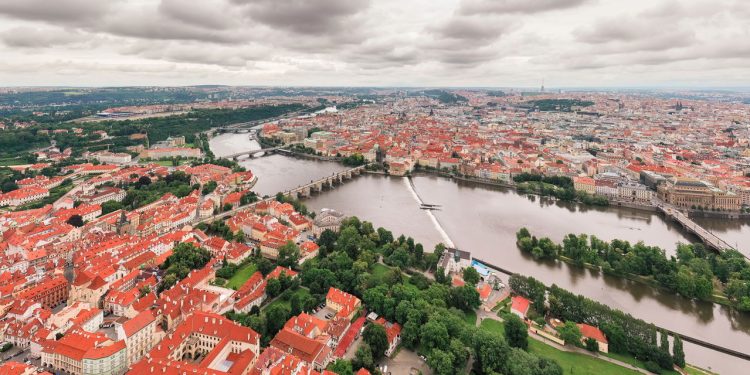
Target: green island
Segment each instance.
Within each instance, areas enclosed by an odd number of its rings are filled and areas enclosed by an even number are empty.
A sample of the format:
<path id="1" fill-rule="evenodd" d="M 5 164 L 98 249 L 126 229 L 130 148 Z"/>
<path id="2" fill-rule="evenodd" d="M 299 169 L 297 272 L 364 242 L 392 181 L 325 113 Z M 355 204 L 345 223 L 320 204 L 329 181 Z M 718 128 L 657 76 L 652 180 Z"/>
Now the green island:
<path id="1" fill-rule="evenodd" d="M 521 228 L 517 233 L 517 246 L 521 251 L 531 254 L 536 260 L 553 259 L 562 260 L 577 266 L 598 269 L 607 274 L 625 278 L 659 287 L 687 298 L 703 300 L 727 305 L 741 311 L 750 311 L 750 265 L 742 254 L 736 250 L 728 249 L 718 253 L 710 250 L 700 243 L 686 244 L 678 244 L 674 256 L 667 257 L 665 250 L 655 246 L 647 246 L 641 242 L 634 244 L 618 239 L 608 242 L 601 240 L 595 236 L 568 234 L 559 245 L 546 237 L 538 239 L 525 228 Z"/>

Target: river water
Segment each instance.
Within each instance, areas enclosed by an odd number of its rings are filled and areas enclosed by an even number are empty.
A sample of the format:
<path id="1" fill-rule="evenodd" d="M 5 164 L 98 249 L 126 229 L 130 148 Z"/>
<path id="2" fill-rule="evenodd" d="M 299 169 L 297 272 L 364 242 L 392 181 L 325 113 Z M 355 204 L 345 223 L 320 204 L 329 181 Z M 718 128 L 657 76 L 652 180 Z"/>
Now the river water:
<path id="1" fill-rule="evenodd" d="M 572 267 L 560 262 L 539 263 L 519 251 L 515 245 L 515 231 L 524 226 L 537 236 L 547 236 L 559 242 L 566 233 L 591 233 L 607 241 L 615 238 L 661 246 L 671 253 L 678 241 L 686 242 L 695 239 L 673 224 L 662 219 L 659 214 L 624 208 L 592 208 L 543 198 L 518 195 L 513 190 L 460 182 L 432 176 L 414 176 L 411 187 L 407 179 L 377 175 L 362 175 L 336 188 L 308 198 L 305 203 L 312 209 L 332 208 L 392 230 L 397 237 L 400 233 L 409 235 L 429 249 L 439 242 L 446 242 L 446 236 L 461 249 L 471 251 L 473 256 L 511 271 L 536 278 L 547 284 L 555 284 L 668 329 L 742 352 L 750 352 L 750 314 L 740 314 L 718 305 L 692 301 L 639 284 Z M 277 155 L 240 161 L 242 165 L 253 171 L 259 179 L 256 189 L 263 195 L 272 195 L 345 168 L 337 164 L 302 160 Z M 724 374 L 742 374 L 750 372 L 750 362 L 685 342 L 687 362 Z M 212 150 L 218 155 L 252 149 L 247 140 L 247 134 L 217 136 L 211 143 Z M 748 230 L 745 224 L 724 224 L 712 222 L 710 230 L 739 238 Z M 419 207 L 418 200 L 442 206 L 430 215 Z"/>

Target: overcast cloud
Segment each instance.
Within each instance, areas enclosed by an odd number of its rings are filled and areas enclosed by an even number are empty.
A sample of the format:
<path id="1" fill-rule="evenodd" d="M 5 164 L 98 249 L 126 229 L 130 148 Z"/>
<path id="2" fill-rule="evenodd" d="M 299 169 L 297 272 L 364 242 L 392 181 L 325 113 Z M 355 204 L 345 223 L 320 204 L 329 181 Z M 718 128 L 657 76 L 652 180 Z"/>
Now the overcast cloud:
<path id="1" fill-rule="evenodd" d="M 0 0 L 0 86 L 53 85 L 89 86 L 106 85 L 189 85 L 194 84 L 388 86 L 470 86 L 499 87 L 538 86 L 544 78 L 546 87 L 599 86 L 750 86 L 750 2 L 743 0 L 533 0 L 53 0 Z"/>

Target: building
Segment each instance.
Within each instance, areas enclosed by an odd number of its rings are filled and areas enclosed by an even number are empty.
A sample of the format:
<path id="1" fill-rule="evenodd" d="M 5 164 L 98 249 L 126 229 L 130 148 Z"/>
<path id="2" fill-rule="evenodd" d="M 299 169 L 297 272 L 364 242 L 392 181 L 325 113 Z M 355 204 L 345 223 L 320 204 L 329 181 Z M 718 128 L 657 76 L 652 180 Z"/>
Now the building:
<path id="1" fill-rule="evenodd" d="M 688 209 L 718 210 L 725 211 L 738 211 L 741 207 L 741 197 L 734 193 L 723 191 L 703 181 L 695 179 L 680 177 L 673 177 L 668 179 L 665 183 L 659 185 L 657 190 L 659 198 L 666 202 L 679 208 Z"/>
<path id="2" fill-rule="evenodd" d="M 100 333 L 90 333 L 77 329 L 73 329 L 67 333 L 58 341 L 48 340 L 42 349 L 41 364 L 57 371 L 61 371 L 75 375 L 118 375 L 123 373 L 127 366 L 127 362 L 125 342 L 121 340 L 114 342 L 105 335 Z"/>
<path id="3" fill-rule="evenodd" d="M 117 340 L 124 340 L 127 351 L 127 356 L 128 364 L 135 364 L 153 347 L 155 339 L 155 330 L 157 325 L 156 320 L 153 314 L 149 309 L 140 313 L 134 317 L 116 326 Z"/>
<path id="4" fill-rule="evenodd" d="M 330 287 L 326 297 L 326 306 L 337 312 L 337 316 L 351 320 L 354 316 L 361 305 L 360 299 L 355 296 L 332 287 Z"/>
<path id="5" fill-rule="evenodd" d="M 640 203 L 650 203 L 654 197 L 654 191 L 650 190 L 647 186 L 633 181 L 619 183 L 617 187 L 618 190 L 617 199 L 621 201 Z"/>
<path id="6" fill-rule="evenodd" d="M 95 204 L 102 204 L 109 201 L 113 201 L 120 202 L 124 200 L 126 196 L 126 190 L 115 187 L 104 187 L 95 191 L 85 192 L 81 195 L 77 197 L 77 200 L 86 203 L 94 205 Z"/>
<path id="7" fill-rule="evenodd" d="M 465 268 L 470 267 L 472 258 L 470 252 L 461 250 L 454 248 L 448 248 L 443 253 L 438 263 L 439 266 L 443 268 L 446 274 L 457 273 L 461 272 Z"/>
<path id="8" fill-rule="evenodd" d="M 186 158 L 200 158 L 202 155 L 201 150 L 196 148 L 172 147 L 161 148 L 147 149 L 142 151 L 139 156 L 142 158 L 158 159 L 167 158 L 181 157 Z"/>
<path id="9" fill-rule="evenodd" d="M 130 366 L 130 373 L 137 374 L 151 373 L 151 368 L 156 368 L 160 374 L 226 374 L 241 374 L 255 363 L 260 353 L 260 335 L 251 329 L 238 324 L 218 314 L 200 311 L 196 311 L 175 327 L 173 332 L 167 334 L 162 341 L 152 348 L 150 352 L 136 364 Z M 201 357 L 198 362 L 193 359 Z"/>
<path id="10" fill-rule="evenodd" d="M 574 183 L 574 189 L 577 191 L 582 191 L 592 195 L 596 194 L 596 187 L 594 179 L 590 177 L 584 177 L 578 176 L 573 179 Z"/>
<path id="11" fill-rule="evenodd" d="M 283 352 L 291 354 L 299 358 L 311 366 L 317 371 L 321 371 L 326 368 L 332 359 L 332 352 L 331 348 L 321 341 L 303 335 L 289 328 L 286 327 L 279 331 L 270 343 L 271 347 L 278 349 Z"/>
<path id="12" fill-rule="evenodd" d="M 395 350 L 401 341 L 400 335 L 401 331 L 401 326 L 397 323 L 388 322 L 383 318 L 381 317 L 375 320 L 375 324 L 378 324 L 384 327 L 386 334 L 388 342 L 388 346 L 385 351 L 385 355 L 389 357 L 395 352 Z"/>
<path id="13" fill-rule="evenodd" d="M 35 186 L 14 190 L 4 194 L 0 194 L 0 207 L 5 206 L 16 207 L 28 203 L 44 199 L 44 198 L 49 197 L 50 193 L 48 189 Z"/>
<path id="14" fill-rule="evenodd" d="M 70 285 L 64 276 L 60 275 L 55 277 L 47 279 L 36 285 L 19 293 L 17 298 L 30 300 L 41 303 L 46 309 L 51 309 L 66 301 L 69 295 Z"/>
<path id="15" fill-rule="evenodd" d="M 125 153 L 114 153 L 107 151 L 101 151 L 90 154 L 90 156 L 102 163 L 111 164 L 126 164 L 132 162 L 132 155 Z"/>
<path id="16" fill-rule="evenodd" d="M 597 327 L 586 324 L 579 323 L 577 325 L 582 335 L 581 341 L 585 344 L 585 341 L 590 338 L 595 340 L 598 343 L 599 351 L 604 353 L 608 353 L 608 341 L 604 333 Z"/>
<path id="17" fill-rule="evenodd" d="M 512 297 L 511 309 L 511 313 L 512 313 L 518 316 L 522 319 L 525 319 L 531 304 L 529 300 L 521 296 Z"/>
<path id="18" fill-rule="evenodd" d="M 334 232 L 338 232 L 341 224 L 344 218 L 343 214 L 337 211 L 330 209 L 322 209 L 320 213 L 316 216 L 313 222 L 313 236 L 319 237 L 326 229 L 330 230 Z"/>

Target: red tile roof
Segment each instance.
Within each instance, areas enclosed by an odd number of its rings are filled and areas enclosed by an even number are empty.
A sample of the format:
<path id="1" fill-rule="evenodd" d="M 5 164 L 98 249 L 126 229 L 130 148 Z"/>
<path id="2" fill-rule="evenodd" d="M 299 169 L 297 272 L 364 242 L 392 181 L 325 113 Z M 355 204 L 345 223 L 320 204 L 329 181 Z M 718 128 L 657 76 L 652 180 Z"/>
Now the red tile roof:
<path id="1" fill-rule="evenodd" d="M 608 343 L 607 339 L 603 332 L 597 327 L 586 324 L 577 324 L 580 330 L 583 337 L 590 338 L 602 343 Z"/>

